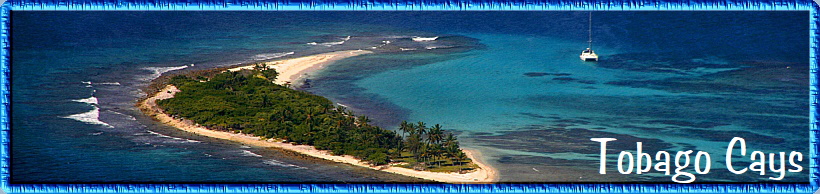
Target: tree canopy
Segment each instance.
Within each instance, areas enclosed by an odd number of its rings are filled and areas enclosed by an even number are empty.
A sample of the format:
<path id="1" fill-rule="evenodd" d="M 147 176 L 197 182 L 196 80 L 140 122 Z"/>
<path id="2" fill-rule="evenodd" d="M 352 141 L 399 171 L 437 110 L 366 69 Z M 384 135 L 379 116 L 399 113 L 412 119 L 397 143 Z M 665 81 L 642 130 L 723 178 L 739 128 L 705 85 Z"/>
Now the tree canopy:
<path id="1" fill-rule="evenodd" d="M 168 114 L 176 118 L 185 118 L 213 130 L 238 132 L 266 138 L 275 138 L 298 144 L 311 145 L 321 150 L 328 150 L 337 155 L 351 155 L 375 165 L 386 164 L 401 156 L 401 152 L 408 150 L 417 159 L 445 156 L 456 158 L 462 153 L 453 134 L 444 134 L 440 124 L 428 129 L 422 121 L 413 126 L 403 123 L 401 129 L 403 133 L 411 132 L 410 136 L 400 135 L 393 131 L 370 125 L 366 116 L 357 116 L 341 107 L 337 107 L 329 100 L 323 97 L 277 85 L 272 82 L 278 74 L 272 69 L 258 66 L 251 70 L 213 74 L 206 77 L 199 75 L 176 75 L 166 82 L 176 86 L 181 90 L 173 98 L 157 101 L 158 105 Z"/>

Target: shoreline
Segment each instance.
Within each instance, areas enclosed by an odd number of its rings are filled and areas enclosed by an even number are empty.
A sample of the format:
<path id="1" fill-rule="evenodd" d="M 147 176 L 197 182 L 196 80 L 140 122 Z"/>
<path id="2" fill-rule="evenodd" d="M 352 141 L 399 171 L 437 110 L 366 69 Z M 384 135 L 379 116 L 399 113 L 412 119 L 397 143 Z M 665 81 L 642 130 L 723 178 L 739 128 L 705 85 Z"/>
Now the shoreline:
<path id="1" fill-rule="evenodd" d="M 373 53 L 372 51 L 362 50 L 345 50 L 306 56 L 288 59 L 279 60 L 261 63 L 269 68 L 273 68 L 279 73 L 276 80 L 273 82 L 279 85 L 283 85 L 289 83 L 293 84 L 296 81 L 302 78 L 302 75 L 318 70 L 335 61 L 359 55 Z M 245 69 L 251 69 L 255 67 L 255 63 L 251 65 L 248 65 L 227 69 L 227 71 L 237 71 Z"/>
<path id="2" fill-rule="evenodd" d="M 330 154 L 329 151 L 317 150 L 312 146 L 278 142 L 271 139 L 264 140 L 261 138 L 246 134 L 210 130 L 206 128 L 187 120 L 174 118 L 164 113 L 156 104 L 156 100 L 173 98 L 176 92 L 181 92 L 174 85 L 166 85 L 163 89 L 138 103 L 139 108 L 147 115 L 166 125 L 172 126 L 181 130 L 205 136 L 232 141 L 254 146 L 278 148 L 314 157 L 341 163 L 345 163 L 366 168 L 434 181 L 449 183 L 493 183 L 499 180 L 498 171 L 480 160 L 480 154 L 475 150 L 462 149 L 465 153 L 479 168 L 471 172 L 462 174 L 453 172 L 448 173 L 421 171 L 399 167 L 394 167 L 390 164 L 379 166 L 373 166 L 346 154 L 339 156 Z M 268 67 L 276 69 L 279 75 L 274 83 L 281 84 L 291 83 L 301 78 L 301 75 L 317 70 L 334 61 L 349 57 L 371 53 L 371 51 L 360 50 L 340 51 L 263 63 Z M 254 67 L 254 65 L 249 65 L 228 69 L 229 72 Z"/>

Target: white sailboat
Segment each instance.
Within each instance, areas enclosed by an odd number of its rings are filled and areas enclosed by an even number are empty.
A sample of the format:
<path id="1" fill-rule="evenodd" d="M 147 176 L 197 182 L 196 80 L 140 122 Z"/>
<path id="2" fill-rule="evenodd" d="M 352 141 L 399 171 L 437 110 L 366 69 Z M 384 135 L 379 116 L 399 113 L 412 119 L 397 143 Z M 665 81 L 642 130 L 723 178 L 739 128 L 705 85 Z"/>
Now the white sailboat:
<path id="1" fill-rule="evenodd" d="M 582 61 L 598 61 L 598 56 L 591 48 L 591 44 L 592 40 L 591 35 L 591 22 L 592 16 L 590 11 L 589 16 L 589 31 L 588 29 L 589 35 L 588 47 L 586 50 L 582 51 L 582 55 L 581 53 L 580 58 Z"/>
<path id="2" fill-rule="evenodd" d="M 412 40 L 418 42 L 434 41 L 435 40 L 440 37 L 437 36 L 433 37 L 421 37 L 415 36 L 417 37 L 413 37 Z"/>

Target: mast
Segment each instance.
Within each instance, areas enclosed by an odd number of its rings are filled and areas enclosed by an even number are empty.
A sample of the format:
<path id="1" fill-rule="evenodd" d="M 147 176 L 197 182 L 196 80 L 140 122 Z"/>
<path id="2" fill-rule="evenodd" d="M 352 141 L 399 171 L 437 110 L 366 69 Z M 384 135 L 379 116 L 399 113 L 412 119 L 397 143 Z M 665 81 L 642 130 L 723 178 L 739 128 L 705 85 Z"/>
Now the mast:
<path id="1" fill-rule="evenodd" d="M 591 44 L 592 40 L 591 35 L 591 21 L 592 17 L 591 13 L 593 12 L 589 12 L 589 29 L 588 31 L 589 33 L 588 48 L 592 49 L 591 48 Z"/>

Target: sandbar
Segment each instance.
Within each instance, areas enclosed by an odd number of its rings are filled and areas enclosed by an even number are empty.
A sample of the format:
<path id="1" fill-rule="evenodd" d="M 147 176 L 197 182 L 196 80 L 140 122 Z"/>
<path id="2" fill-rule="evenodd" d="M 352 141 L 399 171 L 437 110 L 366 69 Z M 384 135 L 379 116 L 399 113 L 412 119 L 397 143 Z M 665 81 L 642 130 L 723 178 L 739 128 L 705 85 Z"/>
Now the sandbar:
<path id="1" fill-rule="evenodd" d="M 269 68 L 274 68 L 279 74 L 274 82 L 275 83 L 281 85 L 293 83 L 301 78 L 305 74 L 320 69 L 333 62 L 342 59 L 359 55 L 373 53 L 372 51 L 362 50 L 346 50 L 307 56 L 289 59 L 280 60 L 262 63 Z M 238 71 L 244 69 L 252 69 L 257 65 L 253 65 L 249 65 L 228 69 L 228 71 Z"/>

